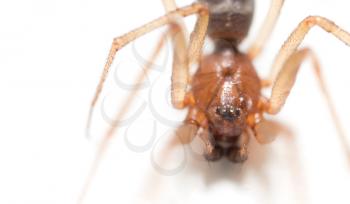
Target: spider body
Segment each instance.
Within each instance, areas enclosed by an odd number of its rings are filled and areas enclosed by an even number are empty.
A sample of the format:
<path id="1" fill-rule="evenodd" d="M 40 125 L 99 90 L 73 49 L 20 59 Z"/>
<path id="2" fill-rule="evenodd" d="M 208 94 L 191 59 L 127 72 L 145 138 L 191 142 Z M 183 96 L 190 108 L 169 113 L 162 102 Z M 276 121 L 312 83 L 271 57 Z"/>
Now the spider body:
<path id="1" fill-rule="evenodd" d="M 178 8 L 174 0 L 163 0 L 166 14 L 142 26 L 114 39 L 90 108 L 87 130 L 89 130 L 92 113 L 103 87 L 116 53 L 127 44 L 146 34 L 163 26 L 167 25 L 168 29 L 162 36 L 144 69 L 137 79 L 135 84 L 142 84 L 153 62 L 156 59 L 168 36 L 172 38 L 174 52 L 171 85 L 171 96 L 173 107 L 179 109 L 188 108 L 189 112 L 182 127 L 185 139 L 183 143 L 190 143 L 194 137 L 199 137 L 205 144 L 204 155 L 207 160 L 214 161 L 219 159 L 224 155 L 233 162 L 244 162 L 248 157 L 247 145 L 251 136 L 255 137 L 260 144 L 270 142 L 260 135 L 258 129 L 264 124 L 270 124 L 263 118 L 264 114 L 276 115 L 284 105 L 294 84 L 301 64 L 307 57 L 311 58 L 316 75 L 334 121 L 344 149 L 349 152 L 344 132 L 337 116 L 324 82 L 316 55 L 308 48 L 298 49 L 310 29 L 316 26 L 331 34 L 350 47 L 350 34 L 326 18 L 319 16 L 309 16 L 300 22 L 281 47 L 275 59 L 268 77 L 264 79 L 258 76 L 252 64 L 253 60 L 259 55 L 266 43 L 279 16 L 284 0 L 272 0 L 270 8 L 263 24 L 253 44 L 246 54 L 238 49 L 239 43 L 247 36 L 252 20 L 254 9 L 254 0 L 201 0 L 188 6 Z M 124 118 L 139 88 L 140 87 L 136 85 L 126 99 L 100 144 L 86 184 L 78 201 L 82 201 L 91 180 L 96 171 L 102 156 L 118 126 L 120 120 Z M 182 18 L 197 14 L 197 21 L 189 41 L 182 22 Z M 215 48 L 212 54 L 202 57 L 202 48 L 207 36 L 213 40 Z M 271 95 L 265 98 L 261 94 L 262 87 L 271 87 Z M 189 68 L 197 62 L 199 66 L 196 73 L 191 77 Z"/>
<path id="2" fill-rule="evenodd" d="M 218 39 L 214 42 L 216 47 L 213 53 L 203 57 L 199 64 L 199 68 L 193 77 L 191 92 L 192 91 L 195 103 L 190 109 L 187 122 L 194 123 L 209 130 L 210 134 L 209 137 L 213 137 L 215 149 L 205 157 L 210 160 L 218 160 L 225 152 L 229 155 L 234 154 L 233 151 L 226 152 L 225 149 L 234 149 L 247 152 L 246 148 L 247 142 L 240 144 L 241 141 L 246 141 L 244 134 L 248 134 L 247 128 L 250 128 L 247 124 L 248 118 L 253 116 L 259 112 L 259 104 L 261 84 L 260 80 L 249 58 L 246 54 L 239 52 L 235 44 L 228 40 Z M 224 142 L 225 150 L 221 145 Z M 247 155 L 242 155 L 246 159 Z M 235 157 L 233 155 L 229 158 Z"/>
<path id="3" fill-rule="evenodd" d="M 207 131 L 199 134 L 208 134 L 204 136 L 210 143 L 211 148 L 205 153 L 205 158 L 212 161 L 220 159 L 222 155 L 226 153 L 231 160 L 235 162 L 241 162 L 247 159 L 247 141 L 248 128 L 247 121 L 248 117 L 255 114 L 259 111 L 258 107 L 260 95 L 261 83 L 259 78 L 248 56 L 238 50 L 238 45 L 247 35 L 250 27 L 254 9 L 254 0 L 200 0 L 200 2 L 208 6 L 209 16 L 207 35 L 214 41 L 215 49 L 213 53 L 203 57 L 199 63 L 199 67 L 192 80 L 192 96 L 195 102 L 191 105 L 188 117 L 186 122 L 195 124 Z"/>
<path id="4" fill-rule="evenodd" d="M 207 31 L 207 35 L 215 39 L 225 39 L 236 43 L 236 46 L 242 39 L 246 37 L 250 28 L 251 23 L 254 12 L 254 0 L 200 0 L 198 1 L 208 6 L 209 14 L 209 19 Z"/>

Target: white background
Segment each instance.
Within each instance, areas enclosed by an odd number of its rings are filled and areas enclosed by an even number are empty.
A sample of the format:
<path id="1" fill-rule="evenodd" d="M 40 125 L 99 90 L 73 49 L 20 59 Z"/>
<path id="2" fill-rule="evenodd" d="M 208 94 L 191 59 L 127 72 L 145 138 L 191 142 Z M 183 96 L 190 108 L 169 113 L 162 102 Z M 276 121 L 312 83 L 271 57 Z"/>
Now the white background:
<path id="1" fill-rule="evenodd" d="M 139 60 L 147 57 L 158 36 L 157 32 L 139 40 L 134 46 L 139 55 L 137 59 L 131 45 L 126 47 L 117 57 L 102 97 L 106 102 L 103 109 L 99 102 L 94 117 L 90 140 L 86 139 L 84 129 L 89 105 L 113 38 L 163 14 L 161 2 L 157 0 L 149 1 L 130 0 L 126 1 L 108 0 L 93 1 L 35 0 L 0 1 L 0 204 L 41 203 L 75 203 L 85 180 L 97 146 L 107 125 L 102 116 L 103 111 L 112 116 L 127 91 L 116 84 L 114 74 L 117 67 L 123 83 L 131 83 L 135 73 L 140 70 Z M 153 71 L 150 77 L 151 88 L 144 89 L 134 106 L 147 102 L 146 110 L 134 121 L 121 129 L 112 141 L 89 191 L 85 203 L 268 203 L 349 203 L 350 172 L 333 123 L 308 61 L 303 66 L 295 87 L 284 109 L 275 119 L 284 123 L 293 130 L 293 137 L 280 136 L 271 144 L 262 146 L 251 140 L 250 159 L 242 166 L 233 165 L 224 160 L 213 164 L 194 159 L 188 155 L 185 167 L 172 176 L 164 176 L 151 165 L 151 152 L 157 152 L 157 146 L 155 142 L 141 154 L 126 146 L 126 137 L 134 144 L 141 145 L 147 143 L 152 135 L 157 135 L 157 140 L 170 137 L 171 127 L 149 110 L 150 104 L 155 106 L 158 114 L 179 123 L 187 112 L 172 109 L 164 94 L 169 88 L 169 75 L 171 60 L 157 63 L 169 65 L 165 71 Z M 326 80 L 349 139 L 350 109 L 349 77 L 350 73 L 350 48 L 316 27 L 302 45 L 312 47 L 320 58 Z M 342 0 L 286 0 L 281 17 L 264 53 L 254 62 L 259 73 L 265 77 L 279 47 L 299 22 L 308 15 L 315 14 L 330 18 L 345 29 L 350 30 L 349 14 L 350 2 Z M 243 49 L 252 41 L 267 9 L 269 1 L 256 1 L 257 10 L 250 36 L 244 44 Z M 176 167 L 184 156 L 180 148 L 177 156 L 169 158 L 170 164 L 167 168 Z M 157 132 L 152 134 L 153 121 L 157 122 Z M 191 3 L 183 0 L 178 5 L 185 5 Z M 194 18 L 189 18 L 189 26 Z"/>

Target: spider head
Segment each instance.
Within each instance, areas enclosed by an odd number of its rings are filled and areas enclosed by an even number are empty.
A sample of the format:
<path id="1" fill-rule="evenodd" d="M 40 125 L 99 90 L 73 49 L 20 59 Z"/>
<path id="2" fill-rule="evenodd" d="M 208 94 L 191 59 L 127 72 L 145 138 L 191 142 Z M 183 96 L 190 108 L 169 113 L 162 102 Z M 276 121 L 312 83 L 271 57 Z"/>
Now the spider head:
<path id="1" fill-rule="evenodd" d="M 238 136 L 242 134 L 246 127 L 246 123 L 249 110 L 251 104 L 250 99 L 244 96 L 240 96 L 236 97 L 233 97 L 231 101 L 222 103 L 218 103 L 214 102 L 209 106 L 208 112 L 208 116 L 210 127 L 212 131 L 215 135 L 219 135 L 225 137 Z"/>

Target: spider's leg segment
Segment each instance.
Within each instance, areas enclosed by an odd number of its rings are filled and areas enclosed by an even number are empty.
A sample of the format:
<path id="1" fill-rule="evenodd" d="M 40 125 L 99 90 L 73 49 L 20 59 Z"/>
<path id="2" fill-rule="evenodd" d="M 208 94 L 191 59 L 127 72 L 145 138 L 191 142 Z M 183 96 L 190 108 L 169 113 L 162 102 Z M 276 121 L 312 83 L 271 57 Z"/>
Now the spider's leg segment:
<path id="1" fill-rule="evenodd" d="M 200 3 L 196 3 L 189 6 L 184 7 L 168 13 L 167 14 L 124 35 L 114 39 L 105 65 L 98 84 L 95 94 L 91 103 L 88 119 L 87 129 L 89 129 L 92 115 L 95 105 L 98 100 L 108 74 L 112 63 L 115 56 L 118 50 L 119 50 L 132 41 L 156 29 L 172 22 L 179 16 L 184 17 L 195 14 L 199 14 L 199 15 L 195 29 L 193 32 L 194 39 L 192 40 L 188 50 L 188 59 L 195 57 L 198 57 L 202 47 L 208 22 L 208 9 Z M 180 83 L 174 86 L 174 90 L 178 90 L 179 94 L 182 93 L 181 89 L 184 89 L 183 84 L 187 82 L 187 77 L 180 73 L 179 75 L 183 76 Z M 181 97 L 178 97 L 177 100 L 181 100 Z M 183 70 L 179 70 L 179 72 L 184 72 Z"/>
<path id="2" fill-rule="evenodd" d="M 163 5 L 166 11 L 166 12 L 170 12 L 171 11 L 177 9 L 177 6 L 175 1 L 173 0 L 162 0 Z"/>
<path id="3" fill-rule="evenodd" d="M 310 56 L 313 63 L 313 66 L 322 91 L 326 99 L 330 111 L 338 132 L 342 145 L 348 156 L 350 156 L 350 152 L 347 146 L 346 138 L 330 96 L 323 79 L 317 58 L 310 49 L 297 50 L 306 35 L 311 28 L 316 25 L 330 33 L 349 46 L 350 44 L 350 34 L 339 27 L 331 21 L 325 18 L 318 16 L 310 16 L 303 20 L 292 33 L 281 48 L 275 60 L 270 76 L 269 81 L 273 83 L 272 90 L 270 98 L 264 107 L 265 111 L 270 114 L 276 114 L 281 110 L 294 84 L 300 66 L 306 57 Z"/>
<path id="4" fill-rule="evenodd" d="M 272 0 L 268 13 L 260 30 L 257 37 L 252 45 L 248 50 L 248 54 L 251 59 L 253 59 L 260 54 L 269 36 L 270 36 L 273 29 L 280 14 L 280 12 L 284 2 L 284 0 Z"/>
<path id="5" fill-rule="evenodd" d="M 102 74 L 95 95 L 91 104 L 91 108 L 88 123 L 91 119 L 91 115 L 101 92 L 115 55 L 120 49 L 132 41 L 164 25 L 170 24 L 171 26 L 168 32 L 162 38 L 158 44 L 155 51 L 152 56 L 150 61 L 146 64 L 145 71 L 141 73 L 137 79 L 138 82 L 142 82 L 144 79 L 153 62 L 158 55 L 165 42 L 166 37 L 169 33 L 173 35 L 177 33 L 173 31 L 181 31 L 181 27 L 173 20 L 178 16 L 184 17 L 195 14 L 199 14 L 197 22 L 188 49 L 183 48 L 184 44 L 178 44 L 175 48 L 174 53 L 178 58 L 173 59 L 183 66 L 177 66 L 173 68 L 172 87 L 172 100 L 178 109 L 185 106 L 185 102 L 184 102 L 188 79 L 188 66 L 194 61 L 192 58 L 198 59 L 204 41 L 208 20 L 208 11 L 206 7 L 201 4 L 196 3 L 189 6 L 183 7 L 171 12 L 120 37 L 114 39 Z M 136 95 L 139 87 L 135 86 L 123 104 L 121 110 L 114 119 L 112 126 L 108 129 L 99 146 L 85 185 L 79 198 L 78 203 L 82 203 L 91 181 L 97 170 L 102 156 L 105 151 L 114 132 L 117 130 L 118 122 L 124 117 L 128 110 L 129 105 Z M 189 54 L 185 57 L 184 53 Z M 175 79 L 174 76 L 180 77 Z M 185 53 L 182 52 L 185 49 Z"/>

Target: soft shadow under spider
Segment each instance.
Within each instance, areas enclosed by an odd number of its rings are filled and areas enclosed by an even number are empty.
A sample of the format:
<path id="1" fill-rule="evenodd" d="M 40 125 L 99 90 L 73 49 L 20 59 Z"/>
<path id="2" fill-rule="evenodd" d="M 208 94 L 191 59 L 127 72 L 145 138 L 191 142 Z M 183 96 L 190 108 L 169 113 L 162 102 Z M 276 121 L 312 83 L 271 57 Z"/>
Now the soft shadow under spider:
<path id="1" fill-rule="evenodd" d="M 207 167 L 203 172 L 203 162 L 193 162 L 194 165 L 190 164 L 189 165 L 194 174 L 203 173 L 203 176 L 209 186 L 210 185 L 223 179 L 225 180 L 229 178 L 236 183 L 243 182 L 246 177 L 251 173 L 256 173 L 262 177 L 260 178 L 267 178 L 264 176 L 264 172 L 271 157 L 271 148 L 268 144 L 264 145 L 260 144 L 255 138 L 251 138 L 248 149 L 249 149 L 249 156 L 248 160 L 242 163 L 233 163 L 226 159 L 221 160 L 223 161 L 211 162 L 207 162 Z M 276 139 L 290 140 L 293 136 L 291 131 L 286 127 L 274 121 L 266 121 L 264 126 L 266 127 L 261 134 L 266 138 L 264 143 L 269 143 Z"/>
<path id="2" fill-rule="evenodd" d="M 273 153 L 270 145 L 262 145 L 256 140 L 253 137 L 249 145 L 249 159 L 245 162 L 241 164 L 237 163 L 233 163 L 226 159 L 222 159 L 216 162 L 211 162 L 203 160 L 199 160 L 190 155 L 185 168 L 178 174 L 183 174 L 183 176 L 191 178 L 191 177 L 200 176 L 207 188 L 213 186 L 222 181 L 228 181 L 232 183 L 232 185 L 244 185 L 245 180 L 251 176 L 257 177 L 258 188 L 262 191 L 266 201 L 268 203 L 270 199 L 268 198 L 273 198 L 270 176 L 268 175 L 270 161 L 273 161 L 271 153 Z M 289 170 L 290 178 L 293 183 L 294 192 L 290 192 L 296 199 L 300 203 L 307 203 L 307 191 L 300 161 L 294 136 L 290 129 L 274 121 L 268 121 L 267 129 L 264 130 L 264 134 L 269 134 L 269 143 L 273 140 L 282 140 L 283 144 L 289 148 L 283 148 L 287 151 L 286 153 L 289 166 Z M 161 176 L 152 173 L 149 177 L 145 187 L 148 191 L 142 192 L 149 200 L 154 200 L 159 194 L 161 190 L 162 181 L 169 176 Z M 180 144 L 178 137 L 174 137 L 175 139 L 170 142 L 170 146 L 166 146 L 163 156 L 163 162 L 169 153 L 178 146 L 184 144 Z M 283 133 L 277 132 L 276 127 L 283 128 Z M 149 186 L 153 186 L 150 190 Z"/>

